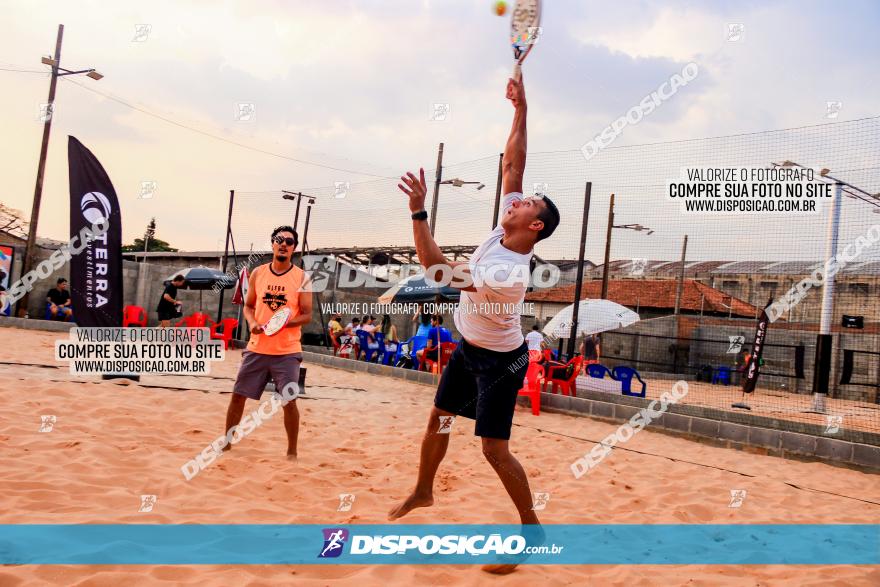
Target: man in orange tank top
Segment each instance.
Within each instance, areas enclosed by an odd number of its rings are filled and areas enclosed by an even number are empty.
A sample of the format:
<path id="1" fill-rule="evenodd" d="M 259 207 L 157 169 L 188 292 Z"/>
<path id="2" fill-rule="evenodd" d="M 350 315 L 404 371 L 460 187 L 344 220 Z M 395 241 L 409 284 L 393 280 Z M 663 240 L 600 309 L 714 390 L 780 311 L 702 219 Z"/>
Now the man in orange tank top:
<path id="1" fill-rule="evenodd" d="M 240 424 L 247 398 L 259 400 L 267 383 L 272 379 L 279 394 L 287 387 L 289 391 L 285 396 L 300 392 L 298 388 L 289 384 L 298 384 L 300 367 L 302 360 L 301 327 L 310 321 L 312 310 L 312 295 L 303 270 L 293 264 L 291 259 L 298 243 L 298 234 L 289 226 L 282 226 L 273 230 L 272 237 L 273 262 L 256 267 L 250 276 L 248 293 L 243 310 L 251 335 L 241 363 L 226 417 L 227 436 Z M 288 438 L 287 457 L 296 461 L 299 423 L 299 414 L 295 397 L 283 406 L 284 422 Z M 285 307 L 291 308 L 291 316 L 285 328 L 272 335 L 263 333 L 263 327 L 275 313 Z M 223 450 L 229 450 L 232 444 L 227 444 Z"/>

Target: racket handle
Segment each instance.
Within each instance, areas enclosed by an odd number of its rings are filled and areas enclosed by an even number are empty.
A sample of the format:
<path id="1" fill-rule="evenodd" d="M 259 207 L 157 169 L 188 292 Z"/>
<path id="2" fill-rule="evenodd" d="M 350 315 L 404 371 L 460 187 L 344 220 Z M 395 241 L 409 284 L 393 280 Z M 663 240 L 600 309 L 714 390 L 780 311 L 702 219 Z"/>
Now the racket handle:
<path id="1" fill-rule="evenodd" d="M 514 66 L 512 76 L 514 80 L 518 82 L 521 80 L 522 74 L 521 66 L 521 62 L 517 61 Z"/>

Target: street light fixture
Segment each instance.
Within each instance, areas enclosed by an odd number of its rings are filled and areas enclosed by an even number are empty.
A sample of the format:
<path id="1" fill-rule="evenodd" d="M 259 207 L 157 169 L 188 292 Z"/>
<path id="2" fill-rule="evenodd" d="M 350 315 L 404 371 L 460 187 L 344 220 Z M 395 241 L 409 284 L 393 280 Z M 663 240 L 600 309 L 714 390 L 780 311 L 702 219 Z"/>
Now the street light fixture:
<path id="1" fill-rule="evenodd" d="M 611 193 L 607 230 L 602 282 L 601 299 L 607 299 L 609 280 L 609 274 L 610 252 L 612 229 L 625 229 L 634 230 L 638 232 L 647 231 L 647 235 L 653 234 L 654 230 L 639 224 L 630 224 L 614 225 L 614 207 L 615 195 Z"/>
<path id="2" fill-rule="evenodd" d="M 476 190 L 481 190 L 486 186 L 482 182 L 474 181 L 465 181 L 459 178 L 453 178 L 455 179 L 445 180 L 440 182 L 441 185 L 446 184 L 452 185 L 455 187 L 462 187 L 465 185 L 473 184 L 477 184 Z"/>
<path id="3" fill-rule="evenodd" d="M 286 190 L 282 190 L 282 198 L 286 200 L 296 200 L 296 210 L 293 228 L 298 231 L 298 220 L 300 211 L 301 199 L 305 197 L 308 201 L 308 205 L 311 205 L 315 203 L 316 198 L 299 192 L 294 193 Z"/>
<path id="4" fill-rule="evenodd" d="M 68 70 L 59 66 L 63 35 L 64 25 L 58 25 L 55 52 L 54 56 L 42 56 L 41 63 L 52 67 L 49 92 L 44 123 L 42 140 L 28 233 L 22 269 L 22 275 L 27 274 L 33 266 L 33 259 L 39 216 L 45 169 L 57 83 L 59 77 L 84 73 L 93 80 L 100 80 L 104 76 L 92 68 L 75 71 Z M 24 316 L 27 312 L 29 295 L 25 294 L 18 304 L 18 316 Z"/>

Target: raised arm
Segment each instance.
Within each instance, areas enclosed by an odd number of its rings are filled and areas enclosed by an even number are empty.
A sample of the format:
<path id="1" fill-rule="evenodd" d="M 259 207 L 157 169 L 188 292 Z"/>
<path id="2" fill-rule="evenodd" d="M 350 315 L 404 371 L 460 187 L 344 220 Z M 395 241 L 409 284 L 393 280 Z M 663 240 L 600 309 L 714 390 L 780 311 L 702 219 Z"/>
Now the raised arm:
<path id="1" fill-rule="evenodd" d="M 466 264 L 447 260 L 431 234 L 427 220 L 413 220 L 414 241 L 420 264 L 425 268 L 427 278 L 438 282 L 443 276 L 445 266 L 451 269 Z M 399 189 L 409 197 L 409 208 L 412 214 L 423 211 L 427 189 L 425 179 L 424 170 L 420 168 L 420 175 L 418 179 L 410 172 L 401 177 L 403 184 L 398 184 Z M 453 279 L 449 286 L 468 291 L 474 291 L 466 265 L 458 270 L 458 275 L 468 274 L 468 279 Z M 446 273 L 451 276 L 451 271 Z"/>
<path id="2" fill-rule="evenodd" d="M 504 194 L 515 192 L 522 192 L 522 183 L 526 160 L 527 144 L 527 132 L 526 128 L 527 106 L 522 78 L 519 82 L 509 78 L 508 82 L 506 96 L 514 106 L 514 116 L 511 131 L 504 152 L 502 163 L 502 189 Z"/>

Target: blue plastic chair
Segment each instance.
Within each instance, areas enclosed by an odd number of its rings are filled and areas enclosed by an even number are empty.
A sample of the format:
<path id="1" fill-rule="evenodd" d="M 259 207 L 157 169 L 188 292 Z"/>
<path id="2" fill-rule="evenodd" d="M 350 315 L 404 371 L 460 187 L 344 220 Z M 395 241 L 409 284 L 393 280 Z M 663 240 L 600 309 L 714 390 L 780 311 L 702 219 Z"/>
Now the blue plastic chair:
<path id="1" fill-rule="evenodd" d="M 357 331 L 357 332 L 361 350 L 364 353 L 365 361 L 372 362 L 375 356 L 377 359 L 382 347 L 378 346 L 376 342 L 369 343 L 369 334 L 362 330 Z"/>
<path id="2" fill-rule="evenodd" d="M 382 356 L 380 362 L 384 365 L 393 365 L 397 361 L 402 343 L 398 341 L 397 343 L 389 342 L 386 344 L 383 340 L 382 349 Z M 387 347 L 394 344 L 394 348 L 390 350 Z"/>
<path id="3" fill-rule="evenodd" d="M 418 361 L 416 355 L 416 351 L 424 348 L 427 344 L 427 336 L 414 336 L 409 339 L 398 344 L 398 347 L 393 359 L 395 364 L 406 353 L 410 354 L 413 364 L 413 368 L 418 368 Z"/>
<path id="4" fill-rule="evenodd" d="M 378 357 L 377 362 L 382 363 L 385 354 L 384 335 L 383 333 L 377 330 L 373 335 L 376 343 L 379 345 L 378 352 Z"/>
<path id="5" fill-rule="evenodd" d="M 392 359 L 392 364 L 396 365 L 399 360 L 406 351 L 408 353 L 409 347 L 412 343 L 412 338 L 405 341 L 400 341 L 397 346 L 397 349 Z"/>
<path id="6" fill-rule="evenodd" d="M 720 366 L 715 369 L 712 378 L 712 384 L 718 384 L 722 383 L 729 386 L 731 378 L 731 372 L 729 367 L 725 366 Z"/>
<path id="7" fill-rule="evenodd" d="M 613 379 L 615 378 L 611 371 L 605 366 L 597 363 L 595 363 L 586 365 L 587 372 L 590 377 L 602 379 L 607 375 Z"/>
<path id="8" fill-rule="evenodd" d="M 636 370 L 627 366 L 619 366 L 614 368 L 611 374 L 612 378 L 621 382 L 621 390 L 623 395 L 638 397 L 646 397 L 646 384 L 640 377 Z M 633 378 L 637 379 L 642 385 L 641 392 L 633 392 L 631 388 Z"/>

